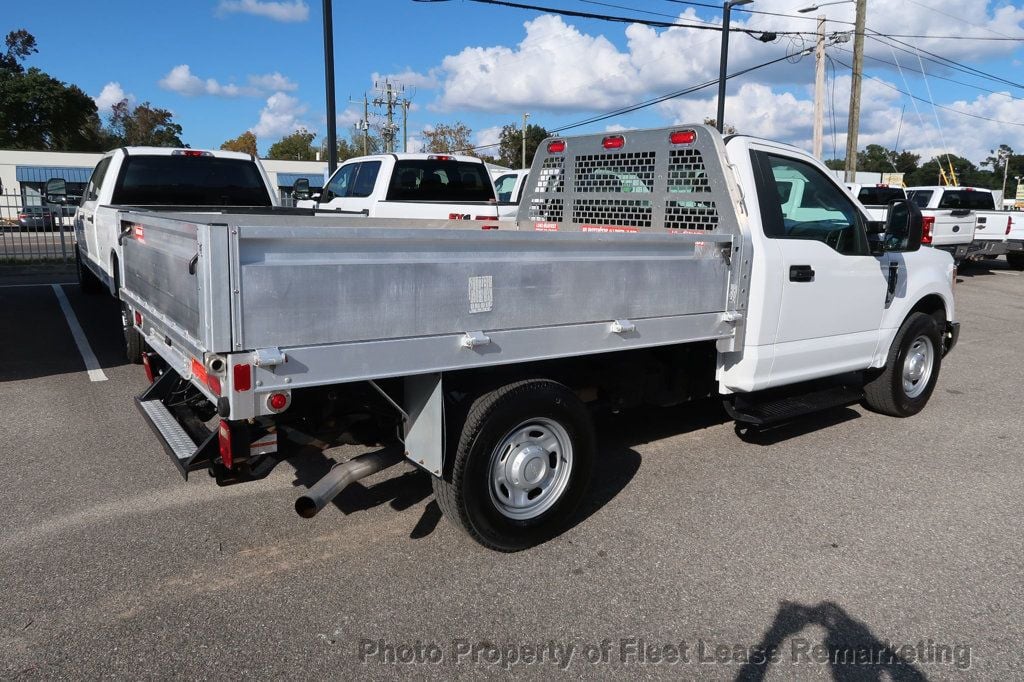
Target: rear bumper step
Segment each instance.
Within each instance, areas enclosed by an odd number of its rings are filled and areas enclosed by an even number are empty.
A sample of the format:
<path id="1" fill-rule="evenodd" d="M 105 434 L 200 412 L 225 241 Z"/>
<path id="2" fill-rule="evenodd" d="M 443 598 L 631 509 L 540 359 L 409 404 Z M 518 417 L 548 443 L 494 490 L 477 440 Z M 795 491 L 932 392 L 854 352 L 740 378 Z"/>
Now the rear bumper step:
<path id="1" fill-rule="evenodd" d="M 168 368 L 142 395 L 135 398 L 136 405 L 140 412 L 183 477 L 187 480 L 189 472 L 208 468 L 218 452 L 217 432 L 213 431 L 198 443 L 186 430 L 164 402 L 180 379 L 179 374 Z"/>

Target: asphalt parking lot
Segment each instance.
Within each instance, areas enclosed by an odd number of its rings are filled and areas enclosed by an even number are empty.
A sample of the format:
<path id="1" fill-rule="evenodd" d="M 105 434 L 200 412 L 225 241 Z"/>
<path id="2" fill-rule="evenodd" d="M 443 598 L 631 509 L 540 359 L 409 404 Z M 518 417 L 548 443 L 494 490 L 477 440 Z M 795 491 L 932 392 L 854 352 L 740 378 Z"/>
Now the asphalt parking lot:
<path id="1" fill-rule="evenodd" d="M 588 503 L 572 528 L 544 546 L 510 556 L 483 550 L 441 518 L 425 475 L 401 466 L 356 485 L 313 520 L 300 519 L 291 508 L 303 482 L 330 464 L 325 458 L 281 465 L 264 481 L 220 489 L 203 475 L 184 483 L 131 403 L 147 384 L 142 370 L 121 360 L 117 309 L 110 297 L 85 297 L 74 284 L 59 286 L 97 364 L 88 369 L 53 283 L 71 280 L 65 273 L 0 279 L 0 500 L 0 676 L 7 678 L 436 677 L 515 673 L 531 677 L 652 677 L 727 679 L 1014 679 L 1024 667 L 1024 467 L 1021 462 L 1024 331 L 1024 275 L 995 262 L 965 270 L 956 289 L 961 342 L 944 363 L 933 401 L 918 417 L 897 421 L 854 407 L 830 411 L 751 444 L 740 440 L 718 406 L 711 404 L 619 415 L 601 424 L 602 464 Z M 326 455 L 343 459 L 356 451 L 344 448 Z M 855 651 L 863 659 L 837 660 Z"/>

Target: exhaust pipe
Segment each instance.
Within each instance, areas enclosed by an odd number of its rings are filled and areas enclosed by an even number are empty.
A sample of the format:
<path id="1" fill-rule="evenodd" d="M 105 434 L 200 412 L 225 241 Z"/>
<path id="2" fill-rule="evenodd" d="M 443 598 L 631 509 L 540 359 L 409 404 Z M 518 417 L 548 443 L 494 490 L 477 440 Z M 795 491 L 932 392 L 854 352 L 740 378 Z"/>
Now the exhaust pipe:
<path id="1" fill-rule="evenodd" d="M 374 452 L 363 454 L 333 468 L 310 488 L 305 494 L 295 501 L 295 511 L 304 518 L 312 518 L 339 494 L 344 489 L 354 482 L 379 472 L 400 462 L 404 457 L 404 453 L 394 447 Z"/>

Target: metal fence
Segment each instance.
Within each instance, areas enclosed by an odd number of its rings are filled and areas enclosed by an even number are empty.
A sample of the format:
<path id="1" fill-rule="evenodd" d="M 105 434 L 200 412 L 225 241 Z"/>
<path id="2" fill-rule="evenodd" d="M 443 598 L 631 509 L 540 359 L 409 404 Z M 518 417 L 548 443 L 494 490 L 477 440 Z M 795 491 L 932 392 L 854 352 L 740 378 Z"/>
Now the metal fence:
<path id="1" fill-rule="evenodd" d="M 24 198 L 19 194 L 2 194 L 0 198 L 0 265 L 54 264 L 74 262 L 74 235 L 73 226 L 75 206 L 40 205 L 37 197 Z"/>

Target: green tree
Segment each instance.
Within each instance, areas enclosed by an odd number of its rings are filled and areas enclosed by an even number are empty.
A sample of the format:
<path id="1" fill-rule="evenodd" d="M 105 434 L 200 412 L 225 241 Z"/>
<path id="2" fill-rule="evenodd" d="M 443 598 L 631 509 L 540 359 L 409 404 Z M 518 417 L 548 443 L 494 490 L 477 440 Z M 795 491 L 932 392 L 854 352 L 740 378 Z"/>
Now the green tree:
<path id="1" fill-rule="evenodd" d="M 106 148 L 95 102 L 77 86 L 66 84 L 35 67 L 25 70 L 21 62 L 29 55 L 36 52 L 35 39 L 30 33 L 22 29 L 8 33 L 5 40 L 6 50 L 0 57 L 0 148 L 32 150 L 97 151 Z"/>
<path id="2" fill-rule="evenodd" d="M 513 122 L 502 127 L 499 139 L 498 156 L 498 164 L 513 168 L 519 168 L 522 163 L 522 152 L 523 136 L 521 127 Z M 526 168 L 531 165 L 537 148 L 543 140 L 550 135 L 547 130 L 538 125 L 528 124 L 526 130 Z"/>
<path id="3" fill-rule="evenodd" d="M 829 159 L 824 161 L 824 165 L 828 168 L 832 170 L 845 170 L 845 159 Z"/>
<path id="4" fill-rule="evenodd" d="M 726 124 L 723 131 L 723 135 L 733 135 L 737 133 L 737 129 L 732 124 Z M 717 118 L 709 117 L 704 119 L 704 124 L 713 127 L 717 127 Z"/>
<path id="5" fill-rule="evenodd" d="M 857 171 L 883 173 L 891 173 L 895 171 L 895 157 L 893 153 L 881 145 L 875 144 L 870 144 L 863 150 L 858 152 L 857 157 Z"/>
<path id="6" fill-rule="evenodd" d="M 232 151 L 250 154 L 256 157 L 257 153 L 257 139 L 255 135 L 252 131 L 246 131 L 236 138 L 228 140 L 221 144 L 220 150 Z"/>
<path id="7" fill-rule="evenodd" d="M 316 160 L 316 151 L 312 144 L 317 134 L 300 127 L 294 132 L 284 137 L 269 148 L 267 158 L 283 160 Z"/>
<path id="8" fill-rule="evenodd" d="M 428 129 L 424 129 L 423 134 L 425 138 L 425 152 L 450 153 L 456 152 L 471 153 L 472 144 L 470 139 L 473 131 L 465 124 L 460 121 L 450 125 L 441 123 L 435 125 Z"/>
<path id="9" fill-rule="evenodd" d="M 181 139 L 182 126 L 174 122 L 170 111 L 152 106 L 148 101 L 133 108 L 125 98 L 113 106 L 110 117 L 109 134 L 117 145 L 168 147 L 188 147 Z"/>
<path id="10" fill-rule="evenodd" d="M 903 179 L 907 186 L 934 185 L 941 184 L 940 162 L 948 177 L 949 169 L 949 164 L 946 154 L 926 162 Z M 952 162 L 958 180 L 961 185 L 990 186 L 987 184 L 978 184 L 990 182 L 984 178 L 993 174 L 980 172 L 976 166 L 968 159 L 954 155 L 949 155 L 948 159 Z"/>
<path id="11" fill-rule="evenodd" d="M 371 126 L 367 136 L 360 127 L 354 125 L 350 128 L 348 139 L 339 139 L 338 146 L 338 160 L 342 161 L 363 155 L 381 153 L 384 148 L 384 143 L 380 136 L 377 127 Z M 364 154 L 364 141 L 366 150 Z"/>

